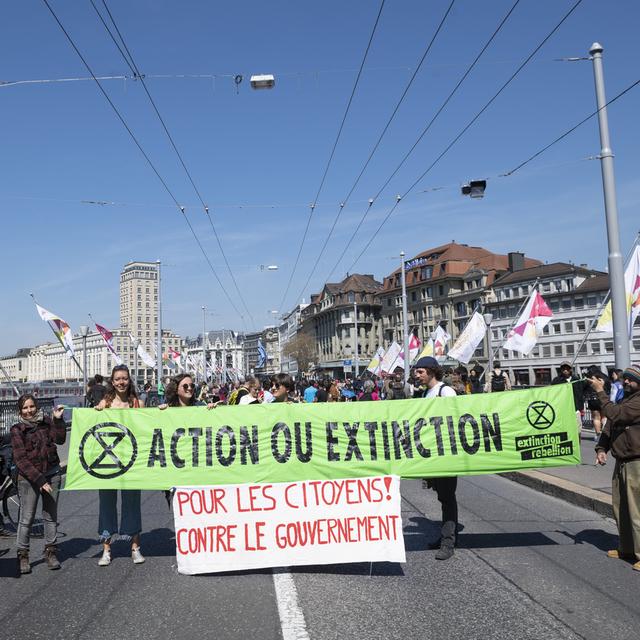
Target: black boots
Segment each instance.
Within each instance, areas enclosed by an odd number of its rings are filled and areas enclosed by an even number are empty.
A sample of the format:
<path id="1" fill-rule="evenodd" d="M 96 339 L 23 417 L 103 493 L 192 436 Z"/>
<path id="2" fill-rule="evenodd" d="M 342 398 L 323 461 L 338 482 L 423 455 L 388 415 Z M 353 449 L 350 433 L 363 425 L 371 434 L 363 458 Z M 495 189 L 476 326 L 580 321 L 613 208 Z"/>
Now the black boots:
<path id="1" fill-rule="evenodd" d="M 18 570 L 21 575 L 28 574 L 32 571 L 29 561 L 29 551 L 24 549 L 18 549 L 17 552 L 18 566 Z"/>

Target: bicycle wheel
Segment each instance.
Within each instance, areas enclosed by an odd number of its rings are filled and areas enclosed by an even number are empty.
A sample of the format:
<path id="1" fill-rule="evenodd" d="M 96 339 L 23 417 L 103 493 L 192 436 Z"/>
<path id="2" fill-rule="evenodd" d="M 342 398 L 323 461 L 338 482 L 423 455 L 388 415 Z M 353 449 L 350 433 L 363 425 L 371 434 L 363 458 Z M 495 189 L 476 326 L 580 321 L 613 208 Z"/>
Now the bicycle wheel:
<path id="1" fill-rule="evenodd" d="M 5 491 L 2 502 L 2 509 L 4 517 L 6 517 L 13 526 L 17 528 L 19 517 L 19 500 L 16 488 L 11 484 Z"/>

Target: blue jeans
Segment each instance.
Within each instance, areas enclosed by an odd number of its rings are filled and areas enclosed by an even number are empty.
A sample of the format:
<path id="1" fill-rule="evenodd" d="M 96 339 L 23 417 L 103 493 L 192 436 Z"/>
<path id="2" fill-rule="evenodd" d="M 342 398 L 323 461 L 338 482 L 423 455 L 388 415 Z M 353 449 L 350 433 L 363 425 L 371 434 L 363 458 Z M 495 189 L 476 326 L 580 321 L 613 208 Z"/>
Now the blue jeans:
<path id="1" fill-rule="evenodd" d="M 140 535 L 141 530 L 141 508 L 140 504 L 141 494 L 140 490 L 120 490 L 121 502 L 121 515 L 120 524 L 118 528 L 117 499 L 118 490 L 108 489 L 99 490 L 99 512 L 98 533 L 100 537 L 100 542 L 108 542 L 119 535 L 122 539 L 129 540 L 134 536 Z"/>

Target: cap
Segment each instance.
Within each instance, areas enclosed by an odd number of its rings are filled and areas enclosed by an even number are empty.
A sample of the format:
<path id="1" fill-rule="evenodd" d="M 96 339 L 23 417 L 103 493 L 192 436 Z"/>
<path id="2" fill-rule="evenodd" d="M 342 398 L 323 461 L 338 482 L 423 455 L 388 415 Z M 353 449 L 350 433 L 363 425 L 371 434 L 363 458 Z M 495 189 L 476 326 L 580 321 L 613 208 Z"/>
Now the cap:
<path id="1" fill-rule="evenodd" d="M 414 364 L 414 368 L 436 369 L 440 367 L 438 361 L 434 358 L 430 356 L 425 356 L 418 359 L 418 361 Z"/>
<path id="2" fill-rule="evenodd" d="M 631 366 L 623 371 L 622 378 L 626 378 L 640 384 L 640 366 Z"/>

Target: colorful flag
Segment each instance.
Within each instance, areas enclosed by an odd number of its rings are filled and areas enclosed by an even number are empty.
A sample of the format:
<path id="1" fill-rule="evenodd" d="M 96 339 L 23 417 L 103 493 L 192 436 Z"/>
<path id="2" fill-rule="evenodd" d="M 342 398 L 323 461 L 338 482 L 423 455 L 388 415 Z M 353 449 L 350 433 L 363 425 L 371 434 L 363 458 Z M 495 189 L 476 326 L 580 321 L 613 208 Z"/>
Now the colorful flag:
<path id="1" fill-rule="evenodd" d="M 419 339 L 416 335 L 412 333 L 410 337 L 409 344 L 409 366 L 412 363 L 420 351 L 421 343 Z M 402 360 L 402 364 L 395 366 L 400 366 L 404 369 L 404 347 L 399 354 L 398 358 Z"/>
<path id="2" fill-rule="evenodd" d="M 375 375 L 379 375 L 380 371 L 380 366 L 385 354 L 385 351 L 383 347 L 378 347 L 376 353 L 369 364 L 367 370 L 371 373 Z"/>
<path id="3" fill-rule="evenodd" d="M 532 292 L 523 312 L 516 322 L 515 326 L 508 334 L 502 348 L 520 352 L 527 355 L 531 352 L 544 328 L 550 321 L 552 317 L 552 312 L 538 291 L 535 288 Z"/>
<path id="4" fill-rule="evenodd" d="M 380 368 L 382 373 L 392 373 L 396 367 L 404 368 L 404 362 L 399 357 L 401 350 L 400 345 L 394 341 L 389 347 L 381 362 Z"/>
<path id="5" fill-rule="evenodd" d="M 113 334 L 109 330 L 102 326 L 97 323 L 95 323 L 96 328 L 102 337 L 106 345 L 108 350 L 111 354 L 114 361 L 116 365 L 122 365 L 123 361 L 117 353 L 113 345 Z"/>
<path id="6" fill-rule="evenodd" d="M 45 309 L 36 303 L 37 310 L 42 320 L 48 323 L 51 329 L 62 346 L 69 358 L 73 358 L 74 354 L 73 336 L 69 325 L 63 320 L 54 314 Z"/>
<path id="7" fill-rule="evenodd" d="M 267 360 L 267 354 L 265 348 L 262 343 L 261 339 L 258 339 L 258 344 L 257 348 L 258 352 L 258 362 L 255 368 L 261 368 L 265 367 Z"/>
<path id="8" fill-rule="evenodd" d="M 168 352 L 168 356 L 170 361 L 176 366 L 180 369 L 182 368 L 182 357 L 181 353 L 170 347 L 169 346 Z"/>
<path id="9" fill-rule="evenodd" d="M 442 326 L 438 325 L 422 351 L 418 357 L 432 356 L 439 360 L 445 359 L 445 348 L 448 341 L 450 341 L 451 337 L 444 329 Z"/>
<path id="10" fill-rule="evenodd" d="M 487 328 L 483 316 L 477 312 L 474 313 L 455 343 L 448 353 L 449 357 L 460 361 L 466 364 L 470 361 L 476 349 L 483 339 L 486 333 Z"/>
<path id="11" fill-rule="evenodd" d="M 632 255 L 626 268 L 624 277 L 628 319 L 628 326 L 629 336 L 631 336 L 633 327 L 637 317 L 640 313 L 640 245 L 637 245 Z M 605 307 L 599 319 L 594 331 L 613 332 L 613 321 L 611 303 L 610 300 Z"/>

